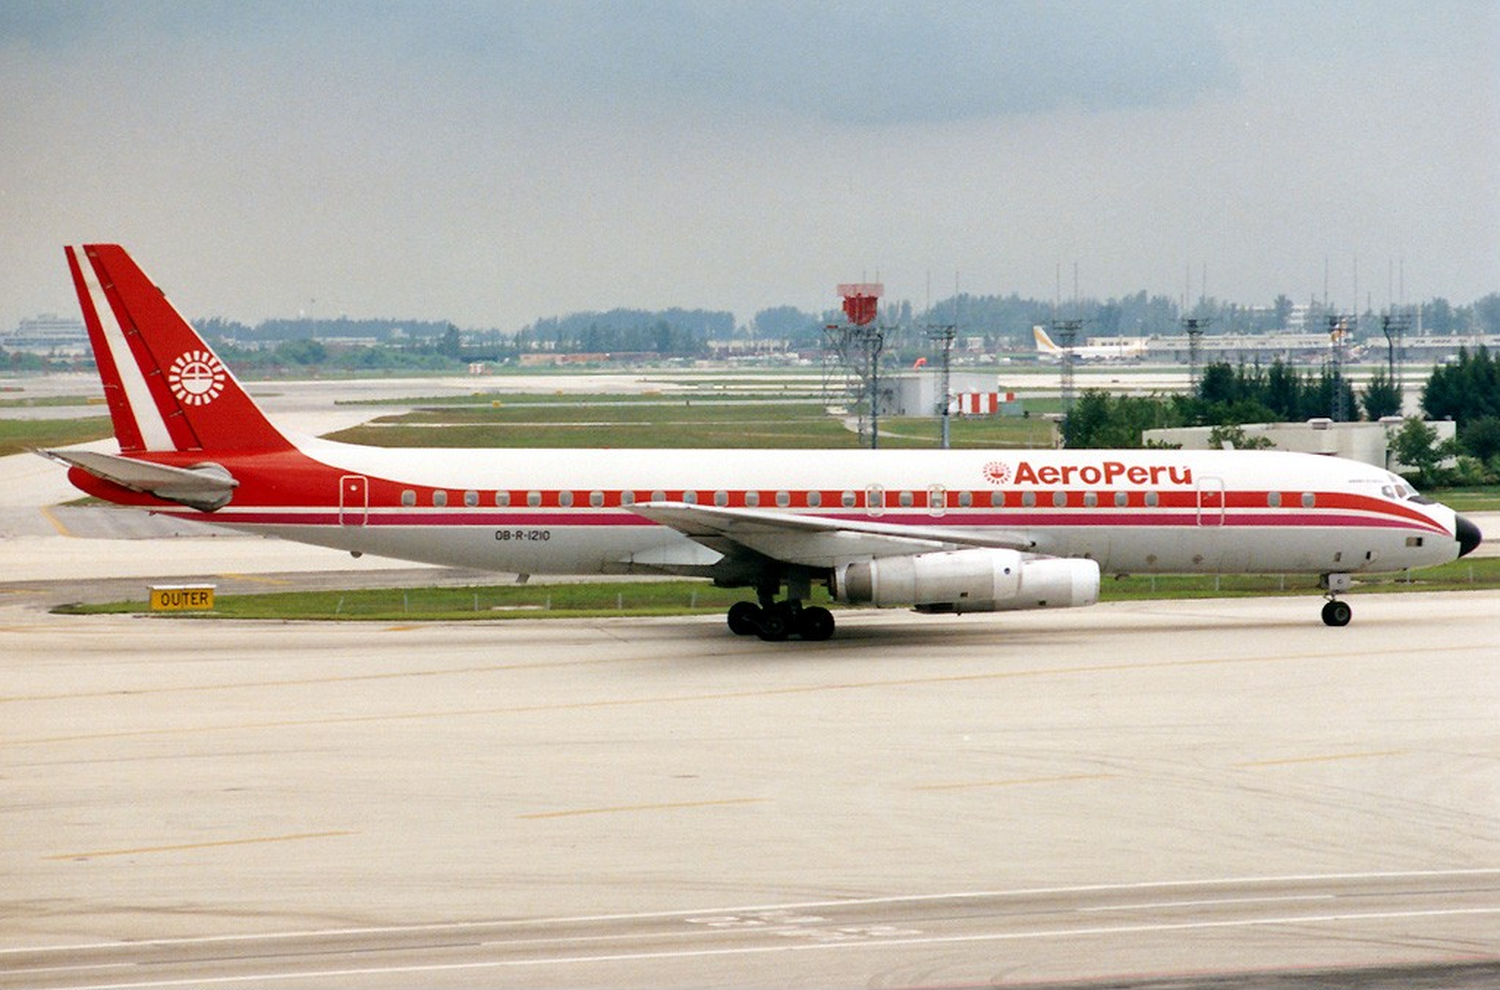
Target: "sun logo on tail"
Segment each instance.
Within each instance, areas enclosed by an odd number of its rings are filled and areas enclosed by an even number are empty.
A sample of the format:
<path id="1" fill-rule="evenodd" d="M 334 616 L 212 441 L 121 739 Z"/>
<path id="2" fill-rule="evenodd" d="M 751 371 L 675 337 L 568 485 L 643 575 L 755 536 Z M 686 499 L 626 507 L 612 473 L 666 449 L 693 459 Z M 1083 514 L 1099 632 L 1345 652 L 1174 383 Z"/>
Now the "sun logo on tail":
<path id="1" fill-rule="evenodd" d="M 185 352 L 174 361 L 167 375 L 170 388 L 179 401 L 192 406 L 205 405 L 217 398 L 223 389 L 226 378 L 225 368 L 211 352 L 197 350 Z"/>

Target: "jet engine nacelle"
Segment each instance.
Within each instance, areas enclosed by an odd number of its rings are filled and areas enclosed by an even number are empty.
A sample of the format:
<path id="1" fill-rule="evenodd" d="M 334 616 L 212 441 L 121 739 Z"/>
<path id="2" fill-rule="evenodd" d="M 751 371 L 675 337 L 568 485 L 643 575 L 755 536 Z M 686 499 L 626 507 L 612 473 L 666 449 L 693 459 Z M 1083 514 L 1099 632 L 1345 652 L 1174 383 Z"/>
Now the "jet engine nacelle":
<path id="1" fill-rule="evenodd" d="M 1084 559 L 1027 557 L 1013 550 L 971 549 L 878 559 L 840 566 L 836 571 L 830 588 L 837 601 L 886 607 L 913 607 L 920 612 L 955 613 L 1083 606 L 1097 602 L 1101 575 L 1096 561 Z"/>

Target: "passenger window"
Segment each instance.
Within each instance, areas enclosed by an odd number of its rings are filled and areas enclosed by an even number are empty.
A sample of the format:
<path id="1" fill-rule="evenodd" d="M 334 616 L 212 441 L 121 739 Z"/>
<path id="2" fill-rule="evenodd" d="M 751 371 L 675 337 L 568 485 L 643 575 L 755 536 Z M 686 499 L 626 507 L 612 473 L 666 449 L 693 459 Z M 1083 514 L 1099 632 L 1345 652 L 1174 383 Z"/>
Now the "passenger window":
<path id="1" fill-rule="evenodd" d="M 464 494 L 464 504 L 468 507 L 476 507 L 479 503 L 479 493 L 476 491 L 466 491 Z"/>
<path id="2" fill-rule="evenodd" d="M 996 508 L 1003 507 L 1006 503 L 1006 496 L 1004 491 L 991 491 L 990 502 L 991 506 Z"/>
<path id="3" fill-rule="evenodd" d="M 1022 494 L 1022 505 L 1025 507 L 1034 507 L 1036 504 L 1036 493 L 1031 491 L 1027 491 Z"/>
<path id="4" fill-rule="evenodd" d="M 851 491 L 844 491 L 841 496 L 841 503 L 844 508 L 855 508 L 857 505 L 857 497 L 855 492 Z"/>
<path id="5" fill-rule="evenodd" d="M 507 491 L 497 491 L 494 498 L 495 505 L 498 507 L 509 507 L 511 503 L 510 493 Z"/>
<path id="6" fill-rule="evenodd" d="M 777 507 L 782 508 L 790 507 L 791 497 L 789 492 L 785 491 L 778 491 L 775 496 L 775 503 Z"/>
<path id="7" fill-rule="evenodd" d="M 1053 493 L 1052 500 L 1054 507 L 1066 507 L 1068 503 L 1068 497 L 1065 491 L 1060 490 Z"/>
<path id="8" fill-rule="evenodd" d="M 697 504 L 698 500 L 698 493 L 695 491 L 684 491 L 682 497 L 682 501 L 687 504 Z"/>
<path id="9" fill-rule="evenodd" d="M 758 507 L 760 504 L 760 495 L 759 491 L 748 491 L 745 495 L 745 505 L 748 507 Z"/>
<path id="10" fill-rule="evenodd" d="M 901 507 L 906 508 L 912 507 L 914 503 L 914 497 L 912 491 L 900 491 L 898 500 Z"/>
<path id="11" fill-rule="evenodd" d="M 656 502 L 662 502 L 666 501 L 666 493 L 662 490 L 656 490 L 652 492 L 651 501 Z"/>
<path id="12" fill-rule="evenodd" d="M 527 493 L 527 505 L 534 508 L 542 505 L 542 494 L 538 491 L 531 491 Z"/>
<path id="13" fill-rule="evenodd" d="M 403 490 L 401 497 L 401 505 L 407 507 L 413 507 L 416 503 L 416 494 L 414 490 Z"/>
<path id="14" fill-rule="evenodd" d="M 729 499 L 728 491 L 720 490 L 715 492 L 713 497 L 714 505 L 720 507 L 724 507 L 728 505 Z"/>
<path id="15" fill-rule="evenodd" d="M 1267 493 L 1267 506 L 1275 509 L 1281 505 L 1281 492 L 1273 491 Z"/>
<path id="16" fill-rule="evenodd" d="M 817 491 L 809 491 L 806 496 L 806 503 L 808 507 L 816 508 L 821 506 L 821 492 Z"/>
<path id="17" fill-rule="evenodd" d="M 448 503 L 448 495 L 446 491 L 441 490 L 433 491 L 432 500 L 432 504 L 436 507 L 445 507 Z"/>
<path id="18" fill-rule="evenodd" d="M 571 507 L 574 502 L 574 493 L 570 491 L 561 491 L 558 495 L 558 505 L 561 507 Z"/>
<path id="19" fill-rule="evenodd" d="M 958 496 L 958 505 L 962 508 L 968 508 L 972 506 L 973 502 L 973 497 L 971 492 L 967 491 L 961 491 Z"/>
<path id="20" fill-rule="evenodd" d="M 1087 492 L 1084 497 L 1084 503 L 1085 507 L 1096 507 L 1098 504 L 1098 495 L 1094 492 Z"/>
<path id="21" fill-rule="evenodd" d="M 1308 492 L 1304 492 L 1301 496 L 1301 504 L 1303 508 L 1314 508 L 1316 504 L 1316 498 L 1314 493 Z"/>
<path id="22" fill-rule="evenodd" d="M 594 491 L 590 493 L 589 500 L 591 506 L 596 508 L 603 507 L 605 503 L 605 494 L 601 491 Z"/>
<path id="23" fill-rule="evenodd" d="M 1115 493 L 1114 498 L 1114 503 L 1116 507 L 1128 507 L 1129 499 L 1128 493 L 1121 491 Z"/>
<path id="24" fill-rule="evenodd" d="M 620 493 L 620 506 L 630 506 L 634 504 L 635 498 L 633 490 L 625 490 Z"/>
<path id="25" fill-rule="evenodd" d="M 1159 503 L 1159 496 L 1157 492 L 1152 491 L 1145 493 L 1144 500 L 1145 505 L 1149 507 L 1156 507 Z"/>

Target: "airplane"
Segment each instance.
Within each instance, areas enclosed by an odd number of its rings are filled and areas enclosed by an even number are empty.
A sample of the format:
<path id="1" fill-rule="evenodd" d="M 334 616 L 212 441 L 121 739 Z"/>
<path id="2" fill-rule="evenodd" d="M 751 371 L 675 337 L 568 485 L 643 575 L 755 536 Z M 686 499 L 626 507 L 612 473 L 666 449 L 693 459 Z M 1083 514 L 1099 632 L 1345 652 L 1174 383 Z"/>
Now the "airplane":
<path id="1" fill-rule="evenodd" d="M 1042 326 L 1034 325 L 1033 333 L 1037 351 L 1039 355 L 1050 360 L 1061 360 L 1069 352 L 1077 361 L 1120 361 L 1139 360 L 1147 356 L 1148 338 L 1091 338 L 1088 343 L 1065 348 L 1056 344 Z"/>
<path id="2" fill-rule="evenodd" d="M 806 602 L 814 585 L 827 586 L 834 602 L 944 614 L 1084 606 L 1097 601 L 1101 573 L 1304 573 L 1321 575 L 1327 625 L 1345 626 L 1352 612 L 1341 598 L 1356 576 L 1439 564 L 1471 552 L 1482 539 L 1475 524 L 1414 492 L 1400 477 L 1360 462 L 1278 451 L 1084 450 L 870 450 L 396 449 L 347 444 L 289 433 L 273 426 L 227 367 L 120 246 L 93 243 L 65 249 L 120 451 L 41 450 L 67 466 L 74 486 L 113 503 L 350 552 L 520 574 L 671 574 L 707 578 L 721 586 L 753 589 L 757 600 L 736 602 L 727 615 L 730 631 L 769 640 L 825 640 L 835 633 L 832 612 Z"/>

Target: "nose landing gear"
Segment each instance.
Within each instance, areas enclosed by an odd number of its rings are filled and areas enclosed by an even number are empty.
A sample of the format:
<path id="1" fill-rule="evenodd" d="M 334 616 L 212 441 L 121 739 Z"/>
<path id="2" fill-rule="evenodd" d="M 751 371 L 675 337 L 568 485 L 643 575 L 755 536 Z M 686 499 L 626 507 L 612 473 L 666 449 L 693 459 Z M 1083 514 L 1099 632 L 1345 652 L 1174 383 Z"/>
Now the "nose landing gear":
<path id="1" fill-rule="evenodd" d="M 1338 594 L 1348 592 L 1352 587 L 1352 576 L 1347 573 L 1329 573 L 1320 577 L 1320 586 L 1325 589 L 1326 602 L 1322 609 L 1321 617 L 1324 624 L 1333 627 L 1342 627 L 1348 625 L 1352 616 L 1352 610 L 1348 603 L 1337 599 Z"/>

